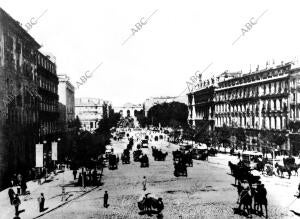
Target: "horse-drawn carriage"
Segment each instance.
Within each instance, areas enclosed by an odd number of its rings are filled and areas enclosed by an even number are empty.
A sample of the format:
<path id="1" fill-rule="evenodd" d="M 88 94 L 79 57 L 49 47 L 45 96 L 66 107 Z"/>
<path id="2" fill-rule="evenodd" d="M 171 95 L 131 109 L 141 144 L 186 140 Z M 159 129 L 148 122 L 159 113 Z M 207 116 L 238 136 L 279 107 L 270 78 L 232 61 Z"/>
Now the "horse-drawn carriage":
<path id="1" fill-rule="evenodd" d="M 133 152 L 133 158 L 135 162 L 141 161 L 140 160 L 140 159 L 143 154 L 142 150 L 139 149 Z"/>
<path id="2" fill-rule="evenodd" d="M 193 165 L 192 155 L 190 151 L 181 151 L 177 150 L 172 152 L 173 156 L 173 162 L 174 160 L 173 164 L 181 162 L 185 164 L 186 166 L 190 167 L 194 166 Z"/>
<path id="3" fill-rule="evenodd" d="M 216 149 L 212 147 L 208 149 L 208 155 L 211 156 L 215 156 L 217 153 L 218 152 L 217 149 Z"/>
<path id="4" fill-rule="evenodd" d="M 207 149 L 195 148 L 194 148 L 191 153 L 192 153 L 192 157 L 193 159 L 202 160 L 207 160 L 208 158 L 208 151 Z"/>
<path id="5" fill-rule="evenodd" d="M 175 161 L 174 164 L 174 176 L 178 177 L 179 176 L 186 176 L 187 178 L 187 167 L 185 162 L 181 159 L 179 161 Z"/>
<path id="6" fill-rule="evenodd" d="M 110 154 L 108 158 L 109 163 L 108 167 L 110 170 L 117 169 L 118 167 L 118 159 L 116 155 L 114 154 Z"/>
<path id="7" fill-rule="evenodd" d="M 187 165 L 186 166 L 190 167 L 194 166 L 193 165 L 192 153 L 188 151 L 188 152 L 182 154 L 182 158 L 183 162 Z"/>
<path id="8" fill-rule="evenodd" d="M 230 168 L 231 172 L 231 174 L 235 179 L 235 183 L 236 185 L 236 181 L 244 182 L 247 181 L 250 185 L 258 183 L 260 179 L 260 176 L 256 176 L 251 173 L 250 171 L 251 171 L 250 167 L 248 167 L 245 163 L 241 161 L 237 164 L 234 164 L 229 161 L 228 164 Z"/>
<path id="9" fill-rule="evenodd" d="M 149 144 L 147 139 L 143 139 L 141 142 L 141 147 L 144 148 L 148 148 L 148 146 Z"/>
<path id="10" fill-rule="evenodd" d="M 165 161 L 166 157 L 168 153 L 167 152 L 163 153 L 162 151 L 157 149 L 158 148 L 152 147 L 152 154 L 154 158 L 155 161 Z"/>
<path id="11" fill-rule="evenodd" d="M 172 152 L 173 157 L 173 161 L 177 161 L 181 158 L 182 154 L 181 151 L 177 150 Z"/>
<path id="12" fill-rule="evenodd" d="M 121 156 L 122 164 L 130 164 L 130 153 L 128 149 L 124 149 L 124 150 Z"/>
<path id="13" fill-rule="evenodd" d="M 298 175 L 298 170 L 300 166 L 300 165 L 295 163 L 295 158 L 291 156 L 290 156 L 286 158 L 283 158 L 283 166 L 279 164 L 276 161 L 275 168 L 277 168 L 277 174 L 282 177 L 283 177 L 284 172 L 287 172 L 290 180 L 291 174 L 292 176 L 292 171 L 295 171 L 295 175 Z"/>
<path id="14" fill-rule="evenodd" d="M 140 210 L 141 211 L 149 211 L 156 210 L 158 214 L 159 213 L 164 209 L 164 205 L 162 199 L 163 198 L 157 198 L 149 193 L 148 193 L 138 201 L 138 207 Z"/>
<path id="15" fill-rule="evenodd" d="M 253 151 L 246 151 L 242 152 L 242 157 L 241 155 L 242 160 L 246 165 L 252 169 L 256 169 L 257 168 L 257 164 L 261 162 L 263 158 L 262 159 L 263 154 L 261 152 Z"/>
<path id="16" fill-rule="evenodd" d="M 147 155 L 145 154 L 143 155 L 142 155 L 140 159 L 141 165 L 141 167 L 149 167 L 149 160 Z"/>

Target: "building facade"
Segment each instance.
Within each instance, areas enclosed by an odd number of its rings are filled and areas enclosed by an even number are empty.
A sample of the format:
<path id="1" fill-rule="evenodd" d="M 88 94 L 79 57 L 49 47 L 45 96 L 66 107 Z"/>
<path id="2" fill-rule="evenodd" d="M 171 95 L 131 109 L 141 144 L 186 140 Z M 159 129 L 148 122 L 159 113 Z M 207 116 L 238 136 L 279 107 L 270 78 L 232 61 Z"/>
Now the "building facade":
<path id="1" fill-rule="evenodd" d="M 214 117 L 215 130 L 220 130 L 224 125 L 232 129 L 242 128 L 246 135 L 246 149 L 263 151 L 265 146 L 262 144 L 261 139 L 262 134 L 268 132 L 285 137 L 286 141 L 280 146 L 276 146 L 279 151 L 286 153 L 290 152 L 295 154 L 299 152 L 299 148 L 295 146 L 291 145 L 290 139 L 291 131 L 289 127 L 290 122 L 300 121 L 300 92 L 299 68 L 297 68 L 291 63 L 287 63 L 246 74 L 225 72 L 216 78 L 216 86 L 213 93 Z M 194 114 L 192 100 L 189 104 L 190 114 Z"/>
<path id="2" fill-rule="evenodd" d="M 143 106 L 142 104 L 138 104 L 126 103 L 122 106 L 113 107 L 115 113 L 120 113 L 122 119 L 123 118 L 132 118 L 132 126 L 135 127 L 139 127 L 139 124 L 136 115 L 136 111 L 140 111 L 143 110 Z"/>
<path id="3" fill-rule="evenodd" d="M 98 128 L 98 122 L 103 118 L 103 114 L 105 112 L 103 111 L 108 112 L 108 102 L 101 99 L 95 98 L 75 98 L 75 115 L 78 116 L 81 122 L 83 130 L 92 132 L 96 129 Z M 107 107 L 107 110 L 102 108 Z"/>
<path id="4" fill-rule="evenodd" d="M 64 122 L 64 124 L 68 124 L 66 123 L 71 122 L 75 119 L 75 89 L 73 85 L 70 82 L 67 75 L 59 75 L 59 83 L 58 87 L 60 115 L 60 120 Z"/>
<path id="5" fill-rule="evenodd" d="M 73 85 L 71 84 L 67 75 L 58 75 L 59 81 L 58 89 L 59 99 L 59 114 L 60 112 L 59 121 L 59 128 L 62 135 L 61 141 L 61 145 L 63 145 L 63 148 L 59 148 L 59 159 L 64 159 L 70 156 L 71 151 L 74 144 L 75 144 L 76 128 L 74 125 L 75 115 L 75 89 Z"/>
<path id="6" fill-rule="evenodd" d="M 42 54 L 41 52 L 37 52 L 37 65 L 38 85 L 40 98 L 39 105 L 39 130 L 40 142 L 44 142 L 44 165 L 48 166 L 53 164 L 51 160 L 51 146 L 52 142 L 56 142 L 60 141 L 61 135 L 59 128 L 59 118 L 58 99 L 59 101 L 58 92 L 58 79 L 56 71 L 56 64 L 52 61 L 50 57 Z M 58 145 L 59 147 L 63 145 Z"/>
<path id="7" fill-rule="evenodd" d="M 0 90 L 0 109 L 1 113 L 0 122 L 0 188 L 7 186 L 11 174 L 16 173 L 21 173 L 25 175 L 28 169 L 35 166 L 35 145 L 39 139 L 38 133 L 39 127 L 39 101 L 40 97 L 38 93 L 38 82 L 37 63 L 36 59 L 38 50 L 40 46 L 13 18 L 0 8 Z"/>
<path id="8" fill-rule="evenodd" d="M 189 108 L 188 122 L 191 127 L 200 129 L 204 131 L 210 131 L 214 130 L 214 121 L 215 117 L 214 112 L 215 114 L 214 107 L 214 98 L 215 90 L 216 86 L 214 77 L 210 80 L 203 80 L 199 81 L 199 84 L 198 89 L 188 94 L 188 110 Z"/>

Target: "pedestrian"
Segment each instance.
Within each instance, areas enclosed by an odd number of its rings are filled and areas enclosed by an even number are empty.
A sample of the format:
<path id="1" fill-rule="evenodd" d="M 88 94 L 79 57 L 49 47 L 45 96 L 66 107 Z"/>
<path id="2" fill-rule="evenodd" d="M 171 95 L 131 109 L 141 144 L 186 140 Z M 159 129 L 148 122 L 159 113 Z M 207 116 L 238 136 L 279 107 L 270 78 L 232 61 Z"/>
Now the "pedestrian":
<path id="1" fill-rule="evenodd" d="M 17 179 L 18 185 L 22 185 L 21 184 L 23 178 L 21 174 L 20 173 L 17 175 Z"/>
<path id="2" fill-rule="evenodd" d="M 86 187 L 87 179 L 87 175 L 85 171 L 84 171 L 82 175 L 83 180 L 82 184 L 84 185 L 81 185 L 85 188 Z"/>
<path id="3" fill-rule="evenodd" d="M 82 175 L 83 174 L 79 173 L 78 181 L 77 185 L 80 186 L 82 186 Z"/>
<path id="4" fill-rule="evenodd" d="M 239 205 L 240 199 L 240 195 L 243 189 L 243 188 L 240 181 L 238 181 L 237 189 L 238 195 L 237 205 L 238 203 Z"/>
<path id="5" fill-rule="evenodd" d="M 93 184 L 95 187 L 98 183 L 98 178 L 97 171 L 98 170 L 94 169 L 92 175 L 93 180 Z"/>
<path id="6" fill-rule="evenodd" d="M 22 179 L 21 186 L 21 191 L 22 195 L 25 195 L 26 193 L 27 185 L 25 179 Z"/>
<path id="7" fill-rule="evenodd" d="M 76 181 L 77 172 L 76 168 L 75 170 L 73 170 L 74 181 L 75 179 Z"/>
<path id="8" fill-rule="evenodd" d="M 18 194 L 16 194 L 14 200 L 13 199 L 13 204 L 15 207 L 15 214 L 18 214 L 19 212 L 19 206 L 21 203 L 20 199 L 19 198 Z"/>
<path id="9" fill-rule="evenodd" d="M 39 208 L 39 212 L 42 212 L 44 210 L 44 206 L 45 200 L 44 195 L 42 192 L 38 198 Z"/>
<path id="10" fill-rule="evenodd" d="M 103 206 L 106 208 L 108 207 L 108 193 L 109 192 L 105 191 L 104 198 L 104 202 Z"/>
<path id="11" fill-rule="evenodd" d="M 266 218 L 268 218 L 267 201 L 267 192 L 264 186 L 264 184 L 260 184 L 260 186 L 259 184 L 257 190 L 258 200 L 258 204 L 261 212 L 263 215 L 262 205 L 264 205 L 266 213 Z"/>
<path id="12" fill-rule="evenodd" d="M 12 177 L 10 181 L 11 187 L 15 186 L 15 179 Z"/>
<path id="13" fill-rule="evenodd" d="M 13 201 L 15 196 L 15 193 L 12 187 L 10 187 L 10 190 L 9 188 L 8 193 L 10 200 L 11 205 L 13 205 Z"/>
<path id="14" fill-rule="evenodd" d="M 143 178 L 142 184 L 143 186 L 143 190 L 146 191 L 146 188 L 147 180 L 145 175 Z"/>

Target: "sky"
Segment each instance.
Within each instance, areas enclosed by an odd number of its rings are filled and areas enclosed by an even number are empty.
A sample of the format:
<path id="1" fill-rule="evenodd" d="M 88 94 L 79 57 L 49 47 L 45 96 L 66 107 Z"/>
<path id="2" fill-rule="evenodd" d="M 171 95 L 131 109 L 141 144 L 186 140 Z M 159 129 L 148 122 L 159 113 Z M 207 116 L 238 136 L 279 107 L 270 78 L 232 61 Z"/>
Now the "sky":
<path id="1" fill-rule="evenodd" d="M 197 72 L 203 72 L 202 78 L 209 78 L 213 75 L 218 75 L 226 70 L 247 73 L 259 65 L 260 70 L 265 68 L 267 60 L 279 65 L 282 61 L 287 62 L 300 58 L 300 15 L 299 11 L 300 1 L 264 1 L 248 0 L 240 1 L 225 0 L 198 1 L 154 0 L 150 1 L 138 0 L 131 1 L 117 0 L 106 1 L 96 0 L 42 0 L 0 0 L 0 7 L 21 23 L 25 29 L 25 24 L 41 16 L 37 21 L 28 31 L 42 46 L 42 51 L 51 52 L 56 58 L 57 74 L 68 74 L 72 83 L 76 88 L 75 97 L 86 97 L 99 98 L 111 101 L 114 106 L 120 106 L 128 102 L 139 104 L 144 102 L 146 98 L 158 96 L 173 96 L 184 95 L 188 92 L 186 82 L 191 82 L 191 77 Z M 86 74 L 90 77 L 83 84 L 80 78 Z"/>

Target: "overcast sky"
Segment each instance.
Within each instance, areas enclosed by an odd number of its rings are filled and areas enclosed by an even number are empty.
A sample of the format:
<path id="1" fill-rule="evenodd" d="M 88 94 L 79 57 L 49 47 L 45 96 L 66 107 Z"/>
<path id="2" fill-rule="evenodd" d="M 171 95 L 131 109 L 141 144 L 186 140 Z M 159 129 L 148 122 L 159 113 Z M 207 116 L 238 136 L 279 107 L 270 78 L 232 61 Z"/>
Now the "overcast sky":
<path id="1" fill-rule="evenodd" d="M 44 14 L 28 32 L 43 46 L 43 51 L 48 51 L 56 56 L 57 73 L 69 75 L 73 84 L 80 81 L 80 77 L 86 72 L 91 71 L 101 64 L 87 81 L 76 90 L 76 97 L 96 97 L 112 101 L 113 105 L 117 106 L 127 102 L 142 103 L 147 97 L 168 95 L 173 96 L 179 95 L 186 87 L 186 83 L 196 71 L 201 71 L 210 65 L 203 75 L 203 77 L 221 73 L 227 70 L 248 72 L 251 64 L 253 69 L 258 65 L 264 69 L 267 60 L 275 60 L 279 65 L 281 61 L 289 61 L 295 57 L 300 58 L 300 1 L 239 1 L 198 1 L 166 1 L 158 0 L 146 1 L 138 0 L 134 1 L 66 0 L 25 0 L 0 0 L 0 6 L 14 18 L 24 25 L 34 18 Z M 147 23 L 138 30 L 134 25 L 140 21 L 144 22 L 149 17 Z M 122 45 L 131 34 L 134 27 L 137 32 Z M 247 29 L 245 25 L 250 22 L 257 23 Z"/>

